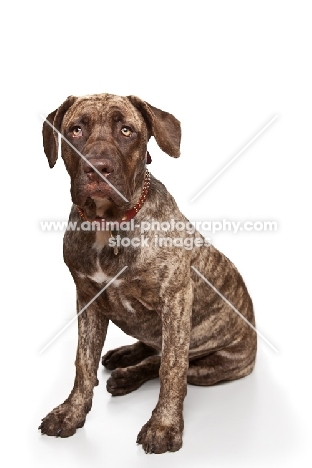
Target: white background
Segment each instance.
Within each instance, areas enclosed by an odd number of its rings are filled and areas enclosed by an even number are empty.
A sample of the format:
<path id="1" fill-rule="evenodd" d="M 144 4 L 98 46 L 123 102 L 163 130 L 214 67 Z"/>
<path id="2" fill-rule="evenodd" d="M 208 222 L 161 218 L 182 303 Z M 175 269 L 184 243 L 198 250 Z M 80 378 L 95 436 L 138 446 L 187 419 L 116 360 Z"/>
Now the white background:
<path id="1" fill-rule="evenodd" d="M 309 1 L 159 1 L 55 1 L 51 2 L 18 1 L 2 7 L 1 29 L 1 147 L 2 159 L 1 182 L 2 307 L 1 322 L 1 456 L 6 467 L 147 467 L 311 467 L 311 384 L 309 378 L 311 367 L 311 287 L 311 164 L 311 13 Z M 152 173 L 163 181 L 189 219 L 277 220 L 277 233 L 220 233 L 212 236 L 213 243 L 231 259 L 242 273 L 254 302 L 258 327 L 279 351 L 278 355 L 260 338 L 257 364 L 253 375 L 239 381 L 211 388 L 189 387 L 185 405 L 184 446 L 178 453 L 147 456 L 135 442 L 138 431 L 148 418 L 157 400 L 159 384 L 156 379 L 129 396 L 113 398 L 106 392 L 105 384 L 109 373 L 99 368 L 100 384 L 95 390 L 93 407 L 84 427 L 68 440 L 42 436 L 37 429 L 41 418 L 65 399 L 72 388 L 77 332 L 75 323 L 41 355 L 39 350 L 75 315 L 75 292 L 72 280 L 62 258 L 62 233 L 42 233 L 39 226 L 41 220 L 66 220 L 70 208 L 69 179 L 61 161 L 50 171 L 42 149 L 40 112 L 46 115 L 58 107 L 68 95 L 92 94 L 102 92 L 137 95 L 159 108 L 172 113 L 181 121 L 183 133 L 181 159 L 170 159 L 151 141 Z M 194 203 L 189 201 L 275 114 L 278 118 Z M 111 325 L 104 350 L 134 341 Z"/>

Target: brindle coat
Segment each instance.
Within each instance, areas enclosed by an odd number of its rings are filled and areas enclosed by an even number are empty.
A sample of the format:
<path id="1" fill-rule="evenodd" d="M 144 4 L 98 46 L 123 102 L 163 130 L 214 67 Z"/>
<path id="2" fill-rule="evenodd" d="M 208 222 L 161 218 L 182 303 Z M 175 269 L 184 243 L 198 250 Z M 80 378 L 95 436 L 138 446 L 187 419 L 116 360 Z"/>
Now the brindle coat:
<path id="1" fill-rule="evenodd" d="M 255 325 L 252 302 L 242 278 L 234 266 L 225 256 L 212 246 L 194 247 L 191 251 L 179 246 L 156 247 L 154 241 L 155 231 L 148 231 L 143 234 L 149 245 L 134 247 L 120 247 L 117 256 L 108 244 L 108 233 L 78 230 L 66 232 L 64 240 L 64 258 L 77 287 L 77 311 L 81 310 L 113 278 L 127 265 L 127 269 L 78 317 L 79 334 L 74 387 L 67 400 L 48 414 L 42 421 L 40 428 L 43 434 L 65 437 L 73 435 L 83 424 L 92 404 L 93 388 L 98 384 L 97 371 L 109 321 L 113 322 L 125 332 L 138 340 L 135 344 L 110 351 L 102 358 L 102 364 L 112 372 L 107 382 L 107 390 L 113 395 L 123 395 L 137 389 L 144 381 L 160 376 L 160 392 L 159 399 L 150 419 L 141 429 L 137 441 L 148 453 L 160 453 L 179 450 L 182 445 L 183 419 L 182 411 L 188 383 L 196 385 L 212 385 L 218 382 L 237 379 L 248 375 L 254 367 L 256 352 L 256 333 L 233 310 L 190 266 L 195 266 L 246 319 Z M 62 156 L 71 179 L 71 192 L 73 204 L 69 219 L 80 227 L 82 222 L 77 210 L 80 205 L 89 221 L 99 216 L 108 220 L 119 220 L 140 198 L 145 172 L 147 141 L 153 135 L 161 149 L 172 157 L 179 157 L 180 124 L 171 114 L 164 112 L 133 96 L 121 97 L 107 94 L 79 97 L 71 96 L 47 118 L 128 200 L 124 201 L 66 142 L 62 141 Z M 187 222 L 163 184 L 153 177 L 146 201 L 135 218 L 135 226 L 145 220 Z M 57 135 L 45 122 L 43 128 L 44 149 L 51 168 L 55 164 L 58 152 Z M 192 235 L 176 230 L 158 233 L 164 237 L 202 238 L 198 231 Z M 130 238 L 141 236 L 140 228 L 122 234 Z"/>

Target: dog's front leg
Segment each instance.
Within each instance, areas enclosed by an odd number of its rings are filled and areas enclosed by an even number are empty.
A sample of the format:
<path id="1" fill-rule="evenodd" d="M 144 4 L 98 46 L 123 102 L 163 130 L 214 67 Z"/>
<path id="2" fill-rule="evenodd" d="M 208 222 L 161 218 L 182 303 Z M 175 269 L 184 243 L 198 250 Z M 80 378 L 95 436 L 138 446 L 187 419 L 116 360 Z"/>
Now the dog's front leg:
<path id="1" fill-rule="evenodd" d="M 162 305 L 162 352 L 160 372 L 160 392 L 159 399 L 150 419 L 142 428 L 137 439 L 137 443 L 141 444 L 146 453 L 163 453 L 167 451 L 177 451 L 182 447 L 183 417 L 183 403 L 187 390 L 187 379 L 188 363 L 192 302 L 192 287 L 190 285 L 173 294 L 169 292 Z"/>
<path id="2" fill-rule="evenodd" d="M 66 401 L 54 409 L 43 419 L 40 428 L 43 434 L 65 437 L 73 435 L 77 428 L 83 427 L 87 413 L 91 410 L 94 385 L 97 385 L 97 371 L 108 325 L 108 320 L 103 314 L 95 300 L 90 306 L 79 315 L 78 320 L 78 345 L 75 366 L 76 364 L 76 375 L 73 389 Z M 88 301 L 77 300 L 78 313 Z"/>

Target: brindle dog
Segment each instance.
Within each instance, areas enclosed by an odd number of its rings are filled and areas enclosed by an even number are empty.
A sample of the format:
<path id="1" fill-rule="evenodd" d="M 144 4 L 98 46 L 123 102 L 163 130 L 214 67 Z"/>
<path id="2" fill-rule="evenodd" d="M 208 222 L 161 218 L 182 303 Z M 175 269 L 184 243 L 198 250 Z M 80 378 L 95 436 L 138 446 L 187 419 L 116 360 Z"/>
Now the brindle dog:
<path id="1" fill-rule="evenodd" d="M 113 322 L 125 332 L 138 340 L 135 344 L 110 351 L 102 358 L 102 364 L 112 372 L 107 382 L 107 390 L 113 395 L 124 395 L 138 388 L 143 382 L 160 376 L 159 399 L 151 417 L 138 434 L 137 441 L 147 453 L 161 453 L 178 450 L 182 447 L 183 417 L 183 403 L 187 390 L 187 383 L 206 386 L 243 377 L 253 370 L 256 354 L 256 333 L 191 267 L 195 267 L 251 324 L 255 324 L 252 302 L 242 278 L 231 261 L 211 245 L 207 246 L 199 232 L 191 233 L 174 228 L 156 235 L 168 238 L 161 247 L 155 240 L 155 230 L 146 230 L 141 245 L 112 247 L 117 238 L 108 231 L 84 231 L 82 224 L 87 220 L 121 221 L 136 205 L 137 212 L 133 230 L 120 231 L 120 238 L 141 239 L 140 223 L 148 221 L 184 223 L 188 222 L 179 210 L 175 201 L 161 182 L 151 175 L 149 184 L 146 174 L 147 142 L 153 135 L 159 147 L 170 156 L 178 158 L 181 134 L 180 123 L 175 117 L 134 96 L 122 97 L 106 94 L 78 97 L 71 96 L 56 110 L 46 118 L 72 145 L 62 140 L 62 156 L 71 179 L 71 193 L 73 204 L 69 220 L 77 223 L 77 229 L 66 232 L 64 240 L 64 258 L 77 287 L 77 312 L 90 304 L 78 317 L 79 333 L 74 386 L 68 398 L 43 419 L 40 428 L 43 434 L 64 437 L 72 436 L 82 426 L 91 407 L 94 387 L 98 384 L 97 371 L 109 321 Z M 56 162 L 58 153 L 57 134 L 46 121 L 43 126 L 44 149 L 51 169 Z M 94 298 L 124 267 L 128 267 L 93 302 Z M 196 243 L 192 249 L 180 243 L 191 238 Z"/>

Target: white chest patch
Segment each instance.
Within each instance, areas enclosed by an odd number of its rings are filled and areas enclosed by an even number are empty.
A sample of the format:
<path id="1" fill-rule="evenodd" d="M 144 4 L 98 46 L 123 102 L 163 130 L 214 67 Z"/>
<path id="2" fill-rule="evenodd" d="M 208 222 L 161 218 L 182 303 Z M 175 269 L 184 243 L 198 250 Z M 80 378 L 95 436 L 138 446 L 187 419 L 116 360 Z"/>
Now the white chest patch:
<path id="1" fill-rule="evenodd" d="M 131 304 L 127 299 L 120 297 L 120 299 L 123 305 L 128 312 L 135 313 L 135 310 L 133 308 Z"/>
<path id="2" fill-rule="evenodd" d="M 107 283 L 113 279 L 114 278 L 104 273 L 100 266 L 99 262 L 99 258 L 97 258 L 96 263 L 96 271 L 91 275 L 87 275 L 80 273 L 77 274 L 82 278 L 86 278 L 86 277 L 99 284 L 106 283 Z M 111 284 L 111 286 L 115 287 L 115 288 L 120 286 L 120 284 L 122 284 L 124 280 L 120 279 L 115 279 Z"/>
<path id="3" fill-rule="evenodd" d="M 97 283 L 102 284 L 100 283 L 108 282 L 111 278 L 107 275 L 106 275 L 99 267 L 93 275 L 88 275 L 88 278 Z"/>

